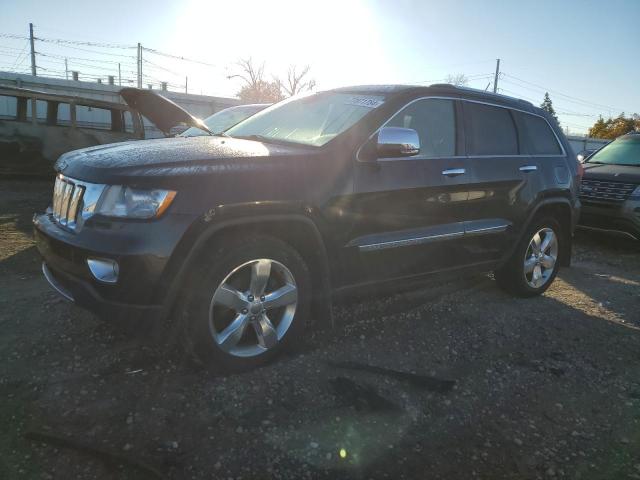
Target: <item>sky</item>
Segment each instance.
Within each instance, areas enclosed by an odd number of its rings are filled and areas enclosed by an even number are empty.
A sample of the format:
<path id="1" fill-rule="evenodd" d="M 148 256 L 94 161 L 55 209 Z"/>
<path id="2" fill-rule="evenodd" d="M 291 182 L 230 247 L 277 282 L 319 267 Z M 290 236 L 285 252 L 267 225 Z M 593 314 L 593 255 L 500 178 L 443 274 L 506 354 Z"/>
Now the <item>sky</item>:
<path id="1" fill-rule="evenodd" d="M 233 1 L 201 0 L 105 1 L 0 0 L 0 70 L 30 71 L 28 43 L 24 38 L 9 38 L 5 35 L 28 36 L 29 22 L 34 24 L 38 65 L 42 68 L 38 74 L 64 76 L 64 58 L 68 58 L 69 70 L 79 70 L 81 78 L 93 80 L 116 72 L 120 61 L 123 80 L 135 79 L 136 45 L 139 41 L 144 47 L 201 62 L 184 61 L 144 51 L 145 84 L 168 81 L 171 89 L 183 91 L 186 76 L 190 93 L 235 96 L 242 82 L 229 76 L 238 73 L 237 60 L 251 57 L 256 65 L 264 64 L 266 76 L 285 76 L 289 65 L 308 65 L 318 89 L 357 84 L 406 83 L 426 84 L 444 82 L 448 75 L 466 74 L 469 87 L 485 89 L 493 79 L 497 58 L 501 58 L 498 92 L 540 103 L 548 90 L 562 125 L 572 133 L 583 133 L 599 118 L 640 111 L 640 0 L 574 1 L 430 0 L 328 0 L 309 2 L 303 0 Z M 55 39 L 79 41 L 74 44 L 56 44 Z M 116 44 L 123 49 L 85 43 Z"/>

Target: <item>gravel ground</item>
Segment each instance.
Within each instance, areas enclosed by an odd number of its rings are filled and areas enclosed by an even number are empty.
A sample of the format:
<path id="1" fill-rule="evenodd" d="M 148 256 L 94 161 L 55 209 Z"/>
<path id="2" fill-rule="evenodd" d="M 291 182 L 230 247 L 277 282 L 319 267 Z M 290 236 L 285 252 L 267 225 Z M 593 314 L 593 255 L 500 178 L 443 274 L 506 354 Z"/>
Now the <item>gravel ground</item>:
<path id="1" fill-rule="evenodd" d="M 46 208 L 51 188 L 46 182 L 0 181 L 0 359 L 0 478 L 68 479 L 341 478 L 533 479 L 537 478 L 640 479 L 640 251 L 637 246 L 578 235 L 572 268 L 562 270 L 552 288 L 541 298 L 522 300 L 507 296 L 487 277 L 380 298 L 365 298 L 335 307 L 336 329 L 311 332 L 304 348 L 266 367 L 241 375 L 214 377 L 195 366 L 179 352 L 168 353 L 129 338 L 55 296 L 42 277 L 30 230 L 31 213 Z M 335 361 L 380 366 L 414 375 L 346 368 Z M 44 439 L 46 435 L 73 440 L 74 448 Z M 430 382 L 428 375 L 456 383 Z"/>

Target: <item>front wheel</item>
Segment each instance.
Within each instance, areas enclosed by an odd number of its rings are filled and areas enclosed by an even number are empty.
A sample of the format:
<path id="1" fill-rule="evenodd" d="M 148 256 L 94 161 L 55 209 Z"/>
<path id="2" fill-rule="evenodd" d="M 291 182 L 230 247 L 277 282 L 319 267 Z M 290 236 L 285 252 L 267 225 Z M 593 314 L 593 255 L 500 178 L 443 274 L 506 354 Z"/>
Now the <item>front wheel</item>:
<path id="1" fill-rule="evenodd" d="M 557 274 L 559 266 L 559 257 L 561 237 L 561 230 L 557 221 L 552 218 L 544 218 L 533 222 L 516 248 L 512 256 L 503 267 L 495 272 L 496 279 L 501 288 L 513 294 L 524 297 L 529 297 L 541 294 L 548 289 Z"/>
<path id="2" fill-rule="evenodd" d="M 261 236 L 246 240 L 233 239 L 219 246 L 216 252 L 202 259 L 197 272 L 192 278 L 190 290 L 183 313 L 187 345 L 208 368 L 218 372 L 246 370 L 267 362 L 288 345 L 298 341 L 303 331 L 309 305 L 310 276 L 306 264 L 296 250 L 276 238 Z"/>

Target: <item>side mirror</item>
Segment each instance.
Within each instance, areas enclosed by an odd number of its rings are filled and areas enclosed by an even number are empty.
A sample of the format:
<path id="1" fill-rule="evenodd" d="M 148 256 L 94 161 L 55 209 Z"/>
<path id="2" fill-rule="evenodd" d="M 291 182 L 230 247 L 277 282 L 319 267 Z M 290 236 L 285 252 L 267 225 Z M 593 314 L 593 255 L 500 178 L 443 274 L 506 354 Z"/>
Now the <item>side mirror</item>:
<path id="1" fill-rule="evenodd" d="M 593 153 L 593 150 L 583 150 L 577 154 L 577 159 L 580 163 L 584 163 L 589 156 Z"/>
<path id="2" fill-rule="evenodd" d="M 420 141 L 417 132 L 413 129 L 397 127 L 383 127 L 378 131 L 377 150 L 377 154 L 378 158 L 389 158 L 410 157 L 419 154 L 420 150 Z"/>

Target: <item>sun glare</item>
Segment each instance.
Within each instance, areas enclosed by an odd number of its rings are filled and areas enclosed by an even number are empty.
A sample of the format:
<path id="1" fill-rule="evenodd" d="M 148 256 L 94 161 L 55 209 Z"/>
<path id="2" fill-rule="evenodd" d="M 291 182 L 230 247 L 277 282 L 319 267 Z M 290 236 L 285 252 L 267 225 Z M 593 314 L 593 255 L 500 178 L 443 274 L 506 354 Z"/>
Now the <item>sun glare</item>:
<path id="1" fill-rule="evenodd" d="M 185 52 L 194 57 L 220 66 L 220 72 L 207 72 L 213 81 L 226 81 L 226 74 L 233 73 L 233 65 L 238 59 L 251 57 L 258 62 L 264 62 L 267 75 L 283 74 L 290 64 L 310 65 L 320 88 L 328 88 L 340 85 L 366 82 L 373 72 L 385 71 L 385 66 L 381 61 L 379 36 L 376 30 L 375 17 L 370 7 L 360 1 L 338 2 L 329 1 L 302 8 L 299 2 L 289 0 L 277 2 L 214 2 L 202 0 L 193 0 L 182 9 L 172 36 L 172 43 L 185 45 Z"/>

